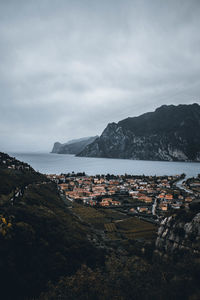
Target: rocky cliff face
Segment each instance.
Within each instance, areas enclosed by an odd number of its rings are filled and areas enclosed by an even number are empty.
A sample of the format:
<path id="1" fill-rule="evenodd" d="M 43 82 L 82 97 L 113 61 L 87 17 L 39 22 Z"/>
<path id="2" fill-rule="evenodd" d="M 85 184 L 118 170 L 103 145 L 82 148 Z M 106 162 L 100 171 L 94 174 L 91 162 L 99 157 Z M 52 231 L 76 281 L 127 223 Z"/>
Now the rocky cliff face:
<path id="1" fill-rule="evenodd" d="M 191 211 L 181 216 L 174 215 L 164 219 L 161 224 L 158 230 L 158 236 L 156 242 L 156 252 L 163 256 L 169 257 L 181 252 L 187 253 L 190 255 L 200 256 L 200 212 L 191 215 Z"/>
<path id="2" fill-rule="evenodd" d="M 112 123 L 108 125 L 99 138 L 85 148 L 78 156 L 106 157 L 113 158 L 123 158 L 145 160 L 185 161 L 200 161 L 200 107 L 197 103 L 192 105 L 166 106 L 159 107 L 155 112 L 145 114 L 138 117 L 125 119 L 117 123 Z"/>
<path id="3" fill-rule="evenodd" d="M 62 144 L 58 142 L 55 143 L 52 150 L 52 153 L 63 154 L 77 154 L 82 151 L 85 147 L 93 142 L 98 136 L 93 136 L 95 137 L 88 137 L 75 140 L 70 141 L 64 144 Z"/>
<path id="4" fill-rule="evenodd" d="M 61 143 L 57 142 L 55 142 L 52 150 L 52 153 L 58 153 L 62 145 Z"/>

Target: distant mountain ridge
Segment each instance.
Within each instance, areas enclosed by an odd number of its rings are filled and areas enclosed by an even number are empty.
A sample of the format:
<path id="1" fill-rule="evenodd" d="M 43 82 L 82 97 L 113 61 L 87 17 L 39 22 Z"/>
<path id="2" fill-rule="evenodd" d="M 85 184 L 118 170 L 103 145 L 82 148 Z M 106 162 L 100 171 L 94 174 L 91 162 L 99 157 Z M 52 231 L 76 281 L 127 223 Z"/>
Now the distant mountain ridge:
<path id="1" fill-rule="evenodd" d="M 55 143 L 52 150 L 52 153 L 63 154 L 77 154 L 81 152 L 85 147 L 94 141 L 95 141 L 96 138 L 98 138 L 98 136 L 93 136 L 95 137 L 86 137 L 78 139 L 75 139 L 71 140 L 66 143 L 62 144 L 58 142 Z"/>
<path id="2" fill-rule="evenodd" d="M 110 123 L 105 129 L 100 137 L 99 137 L 78 154 L 78 156 L 95 157 L 120 158 L 128 159 L 149 160 L 180 161 L 200 161 L 200 107 L 197 103 L 189 105 L 164 105 L 158 108 L 153 112 L 146 113 L 137 117 L 128 118 L 116 123 Z"/>

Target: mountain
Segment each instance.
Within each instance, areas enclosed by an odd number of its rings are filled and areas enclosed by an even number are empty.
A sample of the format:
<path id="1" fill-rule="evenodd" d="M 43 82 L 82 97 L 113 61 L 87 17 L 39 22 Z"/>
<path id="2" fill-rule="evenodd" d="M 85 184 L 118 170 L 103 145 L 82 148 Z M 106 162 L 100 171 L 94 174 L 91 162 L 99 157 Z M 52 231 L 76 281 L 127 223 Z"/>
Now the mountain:
<path id="1" fill-rule="evenodd" d="M 137 117 L 128 118 L 116 123 L 110 123 L 103 132 L 101 136 L 79 153 L 78 156 L 95 157 L 120 158 L 127 159 L 150 160 L 179 161 L 200 161 L 200 107 L 197 103 L 189 105 L 180 105 L 176 106 L 172 105 L 165 105 L 158 108 L 153 112 L 146 113 Z"/>
<path id="2" fill-rule="evenodd" d="M 199 283 L 200 269 L 200 217 L 199 208 L 195 211 L 189 211 L 181 210 L 168 217 L 164 218 L 158 228 L 158 235 L 155 246 L 146 243 L 142 248 L 142 252 L 147 254 L 141 257 L 141 253 L 137 250 L 138 246 L 138 242 L 133 244 L 131 250 L 132 252 L 128 257 L 123 254 L 116 256 L 109 255 L 108 261 L 106 261 L 106 268 L 95 270 L 90 269 L 84 266 L 76 273 L 72 276 L 64 277 L 56 284 L 50 286 L 50 288 L 41 300 L 45 299 L 52 300 L 60 298 L 63 299 L 90 299 L 102 300 L 107 299 L 126 300 L 130 299 L 141 300 L 161 300 L 177 299 L 186 300 L 199 299 L 200 293 Z M 87 289 L 87 297 L 82 297 Z M 136 250 L 137 256 L 133 254 Z"/>
<path id="3" fill-rule="evenodd" d="M 98 136 L 93 136 L 95 137 L 86 137 L 78 139 L 71 140 L 66 143 L 62 144 L 58 142 L 55 143 L 52 150 L 52 153 L 65 154 L 77 154 L 81 152 L 86 146 L 90 144 L 98 138 Z"/>
<path id="4" fill-rule="evenodd" d="M 168 258 L 172 258 L 172 256 L 178 254 L 176 253 L 184 252 L 184 255 L 188 254 L 189 256 L 196 255 L 200 255 L 200 200 L 194 200 L 190 205 L 190 209 L 186 210 L 181 210 L 168 217 L 164 218 L 161 223 L 158 230 L 156 244 L 156 252 L 161 256 L 168 256 Z"/>
<path id="5" fill-rule="evenodd" d="M 61 198 L 55 183 L 48 180 L 46 176 L 35 171 L 32 167 L 25 163 L 21 162 L 6 154 L 0 152 L 0 246 L 0 264 L 1 268 L 0 277 L 1 299 L 38 299 L 40 293 L 45 290 L 48 282 L 56 282 L 61 276 L 69 276 L 75 272 L 84 264 L 91 266 L 96 264 L 99 259 L 102 264 L 103 251 L 95 248 L 87 238 L 88 231 L 87 227 L 75 217 L 71 213 Z"/>
<path id="6" fill-rule="evenodd" d="M 148 234 L 141 239 L 132 229 L 132 217 L 123 220 L 127 223 L 116 222 L 120 217 L 117 211 L 84 206 L 75 202 L 67 202 L 56 183 L 51 181 L 44 175 L 37 172 L 30 166 L 0 151 L 0 262 L 1 269 L 0 276 L 1 298 L 18 300 L 33 299 L 43 300 L 66 299 L 72 300 L 133 299 L 137 300 L 148 299 L 162 300 L 175 299 L 191 300 L 200 298 L 199 280 L 200 276 L 200 226 L 199 201 L 190 204 L 188 210 L 182 209 L 163 219 L 158 229 L 158 234 L 155 245 L 155 237 Z M 135 223 L 137 228 L 142 227 L 140 232 L 144 232 L 144 222 L 136 218 Z M 114 226 L 115 235 L 111 231 Z M 109 231 L 105 230 L 105 223 Z M 121 224 L 120 228 L 116 224 Z"/>

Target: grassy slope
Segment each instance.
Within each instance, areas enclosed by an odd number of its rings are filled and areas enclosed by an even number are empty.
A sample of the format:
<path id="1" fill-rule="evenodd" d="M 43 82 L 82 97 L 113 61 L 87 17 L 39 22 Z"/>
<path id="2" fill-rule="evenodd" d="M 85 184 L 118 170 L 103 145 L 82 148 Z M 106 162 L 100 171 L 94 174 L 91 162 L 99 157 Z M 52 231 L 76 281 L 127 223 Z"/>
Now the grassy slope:
<path id="1" fill-rule="evenodd" d="M 117 239 L 117 240 L 122 239 L 134 240 L 135 239 L 143 239 L 143 238 L 152 240 L 155 239 L 155 235 L 157 228 L 156 226 L 150 223 L 143 221 L 138 218 L 134 217 L 127 217 L 127 215 L 121 213 L 115 210 L 107 209 L 98 209 L 90 207 L 86 207 L 78 204 L 74 204 L 72 211 L 82 219 L 91 225 L 96 229 L 105 230 L 109 233 L 113 232 L 112 237 L 108 234 L 108 237 L 111 237 L 112 240 Z"/>
<path id="2" fill-rule="evenodd" d="M 50 182 L 44 183 L 44 176 L 33 171 L 25 172 L 8 169 L 0 167 L 1 180 L 1 184 L 7 187 L 0 196 L 5 200 L 1 202 L 0 211 L 0 276 L 1 296 L 5 299 L 22 299 L 39 295 L 41 291 L 44 291 L 48 281 L 55 282 L 62 276 L 73 274 L 84 263 L 88 265 L 93 266 L 99 263 L 102 264 L 104 257 L 101 251 L 96 250 L 88 241 L 86 236 L 87 232 L 81 222 L 67 210 L 57 191 L 56 185 Z M 13 207 L 6 197 L 18 186 L 22 187 L 28 185 L 24 192 L 23 196 L 15 201 Z"/>
<path id="3" fill-rule="evenodd" d="M 43 175 L 34 171 L 22 170 L 14 170 L 0 167 L 0 199 L 4 198 L 3 197 L 3 196 L 11 194 L 17 187 L 21 188 L 24 187 L 29 184 L 36 182 L 47 181 L 46 177 Z"/>

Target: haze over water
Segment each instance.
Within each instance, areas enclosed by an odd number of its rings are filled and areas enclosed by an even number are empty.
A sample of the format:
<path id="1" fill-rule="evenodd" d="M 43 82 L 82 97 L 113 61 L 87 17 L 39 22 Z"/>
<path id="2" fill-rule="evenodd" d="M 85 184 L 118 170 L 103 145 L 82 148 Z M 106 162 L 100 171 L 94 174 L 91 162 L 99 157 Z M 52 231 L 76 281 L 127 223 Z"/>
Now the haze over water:
<path id="1" fill-rule="evenodd" d="M 164 175 L 173 175 L 185 173 L 187 177 L 192 177 L 198 175 L 200 172 L 200 163 L 184 162 L 176 162 L 154 161 L 145 161 L 137 160 L 119 159 L 97 158 L 81 157 L 77 157 L 73 155 L 69 155 L 48 153 L 9 153 L 10 155 L 15 157 L 20 160 L 26 162 L 32 166 L 36 171 L 47 174 L 56 174 L 73 172 L 84 172 L 88 175 L 104 174 L 108 173 L 118 175 L 128 174 L 135 175 L 155 175 L 159 176 Z"/>

